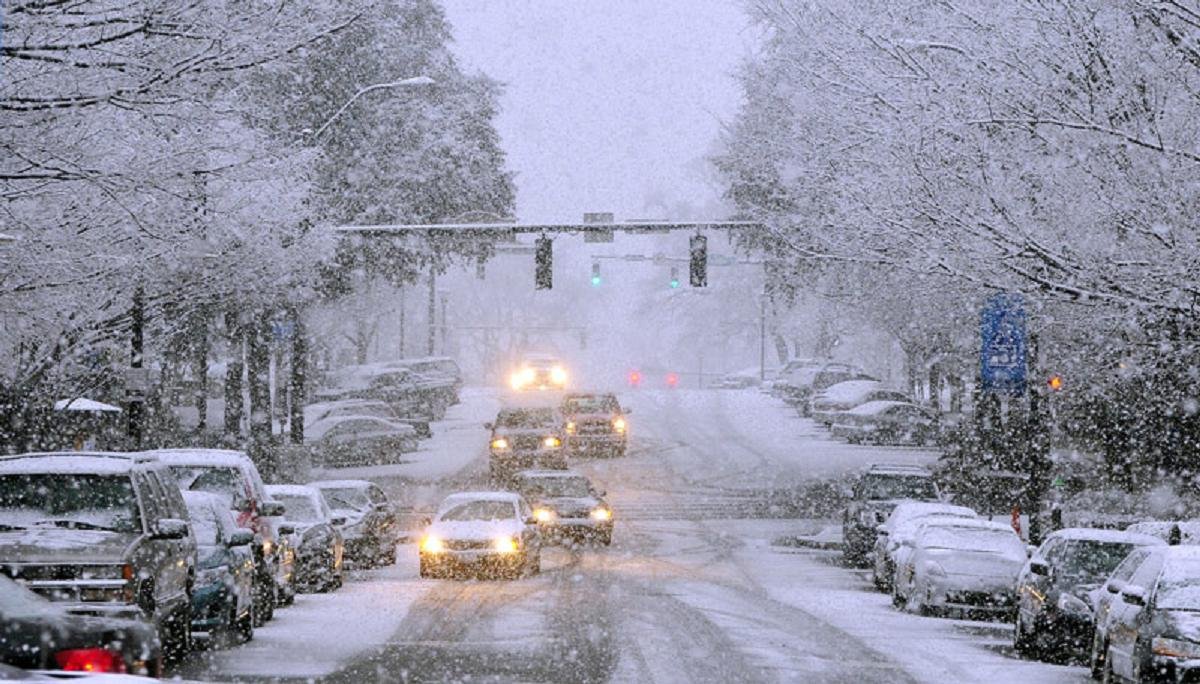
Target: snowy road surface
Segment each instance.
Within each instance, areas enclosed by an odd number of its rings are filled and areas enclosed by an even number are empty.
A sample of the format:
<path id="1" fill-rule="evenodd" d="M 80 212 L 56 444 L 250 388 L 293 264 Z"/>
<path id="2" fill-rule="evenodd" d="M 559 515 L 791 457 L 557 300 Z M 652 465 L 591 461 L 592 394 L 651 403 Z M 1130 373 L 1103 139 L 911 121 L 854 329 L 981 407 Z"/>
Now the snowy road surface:
<path id="1" fill-rule="evenodd" d="M 876 462 L 929 462 L 935 454 L 917 449 L 850 446 L 838 443 L 773 399 L 753 391 L 633 392 L 622 398 L 633 407 L 630 454 L 627 458 L 574 463 L 607 492 L 617 520 L 612 548 L 545 552 L 541 576 L 514 582 L 422 580 L 417 577 L 416 547 L 404 544 L 395 567 L 354 573 L 346 587 L 334 595 L 302 596 L 242 648 L 196 656 L 179 674 L 210 680 L 439 681 L 646 682 L 1089 682 L 1084 668 L 1022 661 L 1011 653 L 1008 624 L 927 618 L 896 612 L 885 595 L 872 591 L 865 573 L 840 566 L 837 552 L 776 546 L 771 541 L 811 525 L 766 502 L 810 479 L 837 477 Z M 404 503 L 427 508 L 448 490 L 485 485 L 485 421 L 493 417 L 500 398 L 485 390 L 468 391 L 425 451 L 409 464 L 352 473 L 377 479 Z"/>

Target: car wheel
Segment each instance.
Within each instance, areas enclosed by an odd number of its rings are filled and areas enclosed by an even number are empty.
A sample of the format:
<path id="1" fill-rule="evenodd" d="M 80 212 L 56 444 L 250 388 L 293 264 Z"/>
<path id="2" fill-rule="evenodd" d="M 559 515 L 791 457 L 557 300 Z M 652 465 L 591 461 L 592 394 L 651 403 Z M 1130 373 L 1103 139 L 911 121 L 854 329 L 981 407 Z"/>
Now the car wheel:
<path id="1" fill-rule="evenodd" d="M 191 611 L 190 602 L 188 606 L 177 609 L 174 614 L 167 618 L 167 628 L 165 632 L 170 636 L 163 640 L 164 658 L 169 662 L 177 663 L 183 660 L 191 649 Z"/>
<path id="2" fill-rule="evenodd" d="M 606 546 L 611 546 L 612 540 L 612 532 L 610 529 L 609 531 L 602 533 L 599 538 L 600 543 Z"/>
<path id="3" fill-rule="evenodd" d="M 275 600 L 273 595 L 274 584 L 273 580 L 264 581 L 260 578 L 256 578 L 254 585 L 253 609 L 255 627 L 261 626 L 273 618 Z"/>
<path id="4" fill-rule="evenodd" d="M 540 574 L 541 569 L 540 562 L 540 552 L 534 555 L 530 564 L 529 565 L 529 575 L 535 575 Z"/>
<path id="5" fill-rule="evenodd" d="M 242 644 L 253 640 L 254 630 L 253 618 L 252 616 L 253 610 L 252 609 L 246 613 L 248 614 L 236 619 L 237 629 L 237 635 Z"/>
<path id="6" fill-rule="evenodd" d="M 1027 655 L 1031 650 L 1031 640 L 1025 628 L 1023 620 L 1018 610 L 1014 623 L 1013 632 L 1013 647 L 1015 652 L 1022 655 Z"/>

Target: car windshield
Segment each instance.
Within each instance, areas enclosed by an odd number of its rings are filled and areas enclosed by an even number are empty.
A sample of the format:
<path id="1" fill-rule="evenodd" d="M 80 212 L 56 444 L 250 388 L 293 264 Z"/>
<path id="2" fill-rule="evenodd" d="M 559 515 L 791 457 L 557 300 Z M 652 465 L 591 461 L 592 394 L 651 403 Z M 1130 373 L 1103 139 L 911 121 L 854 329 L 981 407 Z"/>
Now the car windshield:
<path id="1" fill-rule="evenodd" d="M 995 554 L 1024 557 L 1024 547 L 1019 537 L 1011 531 L 973 528 L 933 527 L 925 530 L 920 536 L 920 546 L 931 549 L 952 550 L 958 552 Z"/>
<path id="2" fill-rule="evenodd" d="M 333 509 L 352 510 L 360 511 L 369 509 L 372 505 L 365 490 L 354 488 L 321 488 L 321 493 L 328 506 Z"/>
<path id="3" fill-rule="evenodd" d="M 205 546 L 214 546 L 220 542 L 220 531 L 219 524 L 214 511 L 208 505 L 200 504 L 193 504 L 189 502 L 188 507 L 190 522 L 198 545 Z"/>
<path id="4" fill-rule="evenodd" d="M 868 475 L 862 480 L 861 493 L 864 498 L 877 500 L 890 499 L 937 499 L 937 490 L 932 478 L 925 476 L 905 476 L 901 475 L 875 476 Z"/>
<path id="5" fill-rule="evenodd" d="M 454 505 L 439 515 L 439 520 L 446 521 L 481 521 L 511 519 L 515 517 L 515 506 L 509 501 L 471 501 Z"/>
<path id="6" fill-rule="evenodd" d="M 570 397 L 564 403 L 564 411 L 568 413 L 614 413 L 619 411 L 619 405 L 614 397 L 601 395 L 597 396 Z"/>
<path id="7" fill-rule="evenodd" d="M 1128 554 L 1133 547 L 1132 543 L 1108 542 L 1100 542 L 1088 540 L 1072 540 L 1067 543 L 1061 570 L 1063 576 L 1076 582 L 1085 581 L 1100 581 L 1108 576 L 1112 571 Z"/>
<path id="8" fill-rule="evenodd" d="M 314 501 L 304 496 L 275 494 L 274 498 L 284 505 L 285 511 L 285 518 L 290 521 L 299 522 L 319 522 L 324 520 L 323 516 Z"/>
<path id="9" fill-rule="evenodd" d="M 241 509 L 247 498 L 248 490 L 238 469 L 231 467 L 186 466 L 173 466 L 169 469 L 183 491 L 192 491 L 207 492 L 220 495 L 229 502 L 231 509 Z"/>
<path id="10" fill-rule="evenodd" d="M 93 529 L 132 532 L 140 531 L 142 527 L 138 504 L 130 478 L 125 475 L 108 475 L 77 473 L 41 473 L 37 474 L 13 474 L 0 476 L 0 519 L 6 527 L 50 526 L 83 529 Z"/>
<path id="11" fill-rule="evenodd" d="M 497 420 L 496 426 L 510 428 L 533 428 L 552 427 L 557 425 L 557 415 L 552 409 L 529 409 L 527 410 L 519 410 L 505 411 L 500 413 Z"/>
<path id="12" fill-rule="evenodd" d="M 590 484 L 586 478 L 551 477 L 553 478 L 530 478 L 525 481 L 523 492 L 528 498 L 551 497 L 586 497 L 590 495 Z"/>
<path id="13" fill-rule="evenodd" d="M 1161 610 L 1184 610 L 1195 611 L 1200 610 L 1200 559 L 1168 559 L 1164 566 L 1159 580 L 1155 602 L 1156 607 Z"/>

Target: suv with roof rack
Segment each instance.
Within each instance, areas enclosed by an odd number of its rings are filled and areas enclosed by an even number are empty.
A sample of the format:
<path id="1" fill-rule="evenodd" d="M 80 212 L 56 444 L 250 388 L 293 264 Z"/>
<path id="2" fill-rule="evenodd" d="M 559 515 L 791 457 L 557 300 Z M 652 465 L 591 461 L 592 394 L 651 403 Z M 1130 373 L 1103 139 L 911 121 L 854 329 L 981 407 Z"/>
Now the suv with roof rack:
<path id="1" fill-rule="evenodd" d="M 843 514 L 843 558 L 848 564 L 860 566 L 866 563 L 875 545 L 878 526 L 882 524 L 901 501 L 940 501 L 942 497 L 930 470 L 922 466 L 903 464 L 872 464 L 856 480 L 848 493 L 849 500 Z"/>
<path id="2" fill-rule="evenodd" d="M 34 453 L 0 458 L 0 571 L 46 598 L 63 603 L 68 610 L 81 614 L 145 619 L 155 625 L 168 658 L 179 658 L 191 648 L 191 598 L 197 552 L 184 501 L 171 476 L 157 459 L 139 454 L 68 452 L 64 453 Z"/>

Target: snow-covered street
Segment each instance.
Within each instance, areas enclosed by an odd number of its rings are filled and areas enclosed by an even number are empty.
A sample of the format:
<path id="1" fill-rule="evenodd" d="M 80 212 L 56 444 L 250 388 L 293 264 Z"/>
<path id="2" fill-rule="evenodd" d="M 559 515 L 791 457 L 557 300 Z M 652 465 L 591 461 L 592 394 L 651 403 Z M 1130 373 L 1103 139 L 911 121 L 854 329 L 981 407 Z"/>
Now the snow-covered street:
<path id="1" fill-rule="evenodd" d="M 855 447 L 837 443 L 774 398 L 752 391 L 632 391 L 622 396 L 634 410 L 633 443 L 627 458 L 574 462 L 608 493 L 617 521 L 612 548 L 548 551 L 540 576 L 516 581 L 419 580 L 415 544 L 402 545 L 396 566 L 352 573 L 345 589 L 333 595 L 302 596 L 248 645 L 208 655 L 199 653 L 180 674 L 201 679 L 323 679 L 327 681 L 600 681 L 633 682 L 755 681 L 1080 682 L 1087 680 L 1085 668 L 1023 661 L 1011 652 L 1011 628 L 1005 623 L 927 618 L 898 612 L 884 595 L 872 590 L 865 572 L 842 567 L 839 552 L 772 544 L 777 539 L 823 526 L 817 521 L 780 517 L 749 502 L 812 478 L 836 477 L 877 461 L 927 462 L 933 453 L 909 448 Z M 409 505 L 426 506 L 444 492 L 486 485 L 483 465 L 487 435 L 479 417 L 495 410 L 499 398 L 492 391 L 468 390 L 414 466 L 387 466 L 372 474 Z"/>

